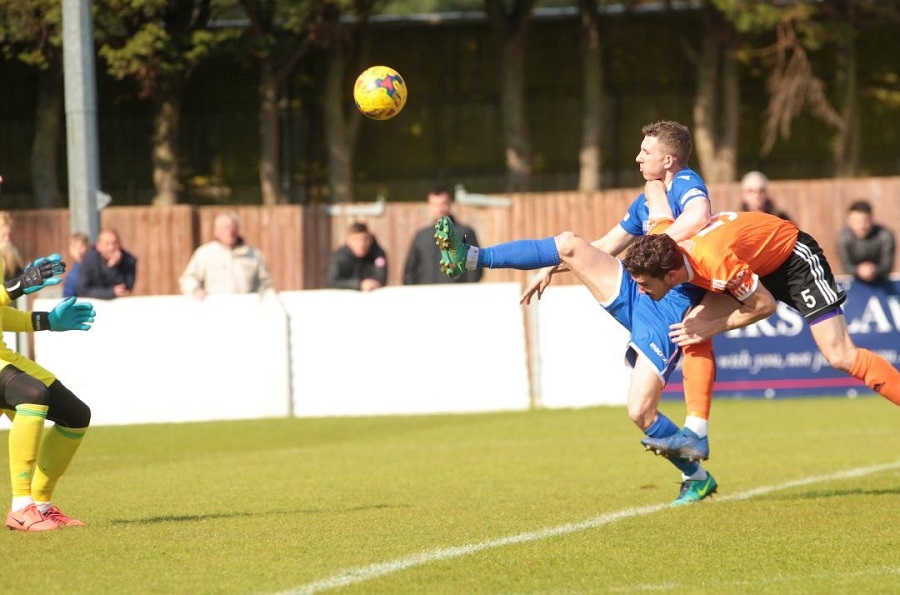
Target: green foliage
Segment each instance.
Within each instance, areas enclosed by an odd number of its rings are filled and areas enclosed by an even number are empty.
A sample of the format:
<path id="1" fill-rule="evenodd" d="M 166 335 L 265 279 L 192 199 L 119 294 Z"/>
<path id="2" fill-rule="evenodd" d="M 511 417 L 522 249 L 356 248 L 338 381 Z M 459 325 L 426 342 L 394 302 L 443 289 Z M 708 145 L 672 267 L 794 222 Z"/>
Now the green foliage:
<path id="1" fill-rule="evenodd" d="M 449 12 L 479 12 L 484 10 L 485 0 L 386 0 L 383 7 L 375 12 L 383 14 L 400 15 Z M 576 0 L 538 0 L 536 6 L 540 8 L 559 7 L 575 7 L 577 4 Z M 606 4 L 629 4 L 628 0 L 624 0 L 620 2 L 609 2 Z"/>
<path id="2" fill-rule="evenodd" d="M 811 50 L 819 49 L 823 41 L 823 32 L 821 23 L 816 20 L 820 13 L 816 2 L 795 2 L 775 3 L 765 0 L 712 0 L 712 4 L 725 15 L 739 33 L 752 34 L 768 33 L 773 31 L 781 24 L 790 23 L 795 31 L 802 46 Z"/>
<path id="3" fill-rule="evenodd" d="M 233 29 L 210 27 L 213 9 L 220 6 L 207 0 L 181 0 L 173 3 L 162 0 L 101 0 L 97 5 L 97 26 L 100 43 L 99 55 L 105 60 L 109 74 L 118 79 L 133 78 L 139 81 L 142 97 L 154 97 L 167 86 L 190 76 L 198 65 L 238 37 L 239 32 Z"/>
<path id="4" fill-rule="evenodd" d="M 88 526 L 36 536 L 42 556 L 53 562 L 28 575 L 28 593 L 230 593 L 321 592 L 300 587 L 343 573 L 353 580 L 340 593 L 578 593 L 659 591 L 685 593 L 887 593 L 895 589 L 898 569 L 895 516 L 898 487 L 896 409 L 880 398 L 808 399 L 777 401 L 720 400 L 715 404 L 710 469 L 720 482 L 720 493 L 710 501 L 677 510 L 664 507 L 677 494 L 679 473 L 665 460 L 644 452 L 623 407 L 469 415 L 269 420 L 93 428 L 53 498 L 63 510 L 85 520 Z M 494 545 L 403 568 L 387 562 L 479 543 Z M 884 463 L 894 467 L 856 477 L 820 479 L 834 473 Z M 653 510 L 582 528 L 572 525 L 642 507 Z M 559 534 L 499 544 L 496 539 L 563 527 Z M 350 570 L 385 562 L 384 574 L 364 581 Z M 677 420 L 684 412 L 682 402 L 665 402 L 665 413 Z M 6 440 L 1 440 L 0 457 L 6 457 Z"/>
<path id="5" fill-rule="evenodd" d="M 58 0 L 0 0 L 0 44 L 4 57 L 16 59 L 26 64 L 42 69 L 48 68 L 51 63 L 61 62 L 62 34 L 62 3 Z"/>
<path id="6" fill-rule="evenodd" d="M 300 47 L 305 45 L 316 36 L 315 22 L 325 3 L 324 0 L 235 0 L 235 4 L 240 7 L 240 13 L 236 18 L 248 19 L 249 24 L 242 33 L 242 41 L 247 45 L 237 47 L 238 53 L 247 47 L 252 55 L 258 57 L 277 53 L 280 59 L 289 60 L 291 55 Z"/>
<path id="7" fill-rule="evenodd" d="M 388 0 L 380 12 L 384 14 L 405 15 L 409 14 L 447 12 L 460 11 L 474 11 L 483 10 L 484 6 L 484 0 Z"/>

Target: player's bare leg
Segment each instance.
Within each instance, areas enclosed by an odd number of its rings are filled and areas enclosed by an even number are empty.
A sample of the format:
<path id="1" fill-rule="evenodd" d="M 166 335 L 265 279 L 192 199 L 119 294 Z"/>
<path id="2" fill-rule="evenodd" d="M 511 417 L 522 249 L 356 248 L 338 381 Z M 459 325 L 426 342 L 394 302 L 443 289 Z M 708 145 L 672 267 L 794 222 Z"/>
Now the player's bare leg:
<path id="1" fill-rule="evenodd" d="M 641 442 L 647 449 L 665 457 L 678 457 L 696 461 L 709 459 L 708 424 L 716 370 L 712 342 L 708 340 L 701 343 L 690 345 L 683 348 L 683 371 L 686 414 L 684 428 L 676 435 L 662 439 L 646 438 Z M 717 318 L 726 316 L 739 307 L 740 303 L 727 294 L 707 293 L 699 304 L 690 311 L 686 318 L 704 317 Z"/>
<path id="2" fill-rule="evenodd" d="M 619 260 L 613 256 L 593 246 L 583 238 L 572 232 L 567 231 L 557 235 L 554 239 L 561 262 L 584 284 L 598 303 L 605 303 L 618 292 L 620 284 L 619 275 L 623 274 Z"/>
<path id="3" fill-rule="evenodd" d="M 810 327 L 814 339 L 818 347 L 831 366 L 848 374 L 862 381 L 871 389 L 895 404 L 900 406 L 900 372 L 881 356 L 869 350 L 857 347 L 851 340 L 844 315 L 837 314 L 813 323 Z"/>
<path id="4" fill-rule="evenodd" d="M 639 354 L 635 360 L 630 383 L 627 407 L 630 419 L 645 433 L 647 438 L 664 440 L 680 434 L 678 426 L 658 410 L 663 386 L 663 381 L 654 365 L 644 356 Z M 672 504 L 681 505 L 700 501 L 716 492 L 718 486 L 713 476 L 704 469 L 699 462 L 676 456 L 666 457 L 682 474 L 682 483 L 679 495 Z"/>
<path id="5" fill-rule="evenodd" d="M 534 270 L 562 263 L 582 281 L 598 302 L 606 302 L 617 293 L 622 272 L 618 259 L 598 249 L 582 238 L 571 232 L 564 232 L 554 237 L 537 240 L 520 240 L 483 248 L 468 245 L 449 217 L 442 217 L 435 224 L 435 243 L 441 251 L 440 268 L 447 276 L 456 277 L 468 270 L 479 268 L 510 268 L 522 270 Z"/>

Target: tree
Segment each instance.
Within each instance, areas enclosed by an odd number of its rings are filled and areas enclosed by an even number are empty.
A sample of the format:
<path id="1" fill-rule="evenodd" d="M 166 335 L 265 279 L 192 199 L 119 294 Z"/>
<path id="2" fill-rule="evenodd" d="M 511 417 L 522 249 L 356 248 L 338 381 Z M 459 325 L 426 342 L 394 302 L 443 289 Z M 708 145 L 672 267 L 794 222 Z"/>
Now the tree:
<path id="1" fill-rule="evenodd" d="M 836 132 L 831 144 L 835 177 L 853 176 L 859 174 L 861 133 L 860 96 L 864 91 L 860 88 L 857 43 L 862 28 L 880 23 L 896 25 L 900 22 L 900 2 L 893 0 L 874 2 L 870 0 L 846 0 L 839 2 L 822 3 L 818 8 L 818 15 L 823 26 L 823 38 L 834 45 L 835 66 L 832 98 L 836 111 L 834 121 Z"/>
<path id="2" fill-rule="evenodd" d="M 321 3 L 313 0 L 238 0 L 249 20 L 249 26 L 246 33 L 259 66 L 258 94 L 259 98 L 259 141 L 260 145 L 259 174 L 262 199 L 263 204 L 276 204 L 284 201 L 278 180 L 282 156 L 279 150 L 279 103 L 281 91 L 300 60 L 309 50 L 317 38 L 313 22 L 321 13 Z"/>
<path id="3" fill-rule="evenodd" d="M 35 109 L 35 133 L 31 149 L 31 175 L 32 187 L 36 208 L 56 208 L 63 205 L 59 179 L 59 152 L 63 127 L 62 29 L 62 4 L 57 0 L 0 0 L 0 35 L 4 41 L 2 50 L 5 57 L 16 59 L 35 68 L 38 72 L 37 99 Z"/>
<path id="4" fill-rule="evenodd" d="M 582 138 L 579 154 L 579 163 L 578 190 L 585 192 L 598 191 L 602 186 L 602 165 L 603 153 L 601 143 L 601 134 L 605 105 L 603 93 L 604 76 L 603 65 L 603 52 L 597 2 L 596 0 L 578 0 L 581 34 L 583 86 Z"/>
<path id="5" fill-rule="evenodd" d="M 140 96 L 151 101 L 155 108 L 152 148 L 153 179 L 156 191 L 153 204 L 163 206 L 176 205 L 181 189 L 178 137 L 182 102 L 185 84 L 199 65 L 239 35 L 235 30 L 209 28 L 214 6 L 213 0 L 101 0 L 98 4 L 97 29 L 101 44 L 99 53 L 106 63 L 109 74 L 118 80 L 131 79 L 137 83 Z"/>
<path id="6" fill-rule="evenodd" d="M 532 159 L 529 133 L 526 116 L 526 104 L 524 91 L 525 79 L 524 61 L 528 27 L 536 0 L 513 0 L 509 12 L 505 8 L 503 0 L 485 0 L 485 9 L 489 22 L 500 45 L 501 65 L 501 111 L 509 191 L 526 191 L 530 189 L 530 179 L 532 171 Z"/>
<path id="7" fill-rule="evenodd" d="M 714 5 L 704 4 L 700 10 L 702 29 L 699 51 L 688 50 L 695 67 L 696 75 L 696 85 L 693 108 L 693 135 L 695 150 L 705 180 L 710 183 L 734 181 L 736 175 L 739 120 L 739 87 L 736 54 L 736 33 L 733 26 Z"/>
<path id="8" fill-rule="evenodd" d="M 844 97 L 847 110 L 844 114 L 838 113 L 826 92 L 825 83 L 815 73 L 807 51 L 820 49 L 828 37 L 827 28 L 817 19 L 822 3 L 789 3 L 777 4 L 761 1 L 715 0 L 716 4 L 739 32 L 751 35 L 774 32 L 775 41 L 768 46 L 747 50 L 746 56 L 760 58 L 767 69 L 766 88 L 769 98 L 764 117 L 761 153 L 766 155 L 780 138 L 790 138 L 792 121 L 807 109 L 813 115 L 838 131 L 835 143 L 835 172 L 845 171 L 844 158 L 848 149 L 845 136 L 849 130 L 847 124 L 852 121 L 856 94 L 855 69 L 843 71 L 847 74 Z M 843 55 L 841 59 L 846 67 L 856 63 L 851 49 L 845 45 L 843 51 L 851 50 L 851 55 Z"/>
<path id="9" fill-rule="evenodd" d="M 378 0 L 353 0 L 347 6 L 338 0 L 332 0 L 327 3 L 316 27 L 318 37 L 326 54 L 326 69 L 323 92 L 324 121 L 328 160 L 328 178 L 330 202 L 347 202 L 353 199 L 353 153 L 362 116 L 348 100 L 348 72 L 360 72 L 366 63 L 369 52 L 368 43 L 369 18 Z M 342 17 L 346 11 L 352 19 Z"/>

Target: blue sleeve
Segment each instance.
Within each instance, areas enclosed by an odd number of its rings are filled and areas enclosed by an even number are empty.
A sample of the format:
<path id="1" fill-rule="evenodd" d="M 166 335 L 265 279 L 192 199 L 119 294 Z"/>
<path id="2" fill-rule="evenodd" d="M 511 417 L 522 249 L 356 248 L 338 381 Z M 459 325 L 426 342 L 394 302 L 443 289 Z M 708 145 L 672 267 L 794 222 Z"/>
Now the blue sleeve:
<path id="1" fill-rule="evenodd" d="M 668 194 L 670 206 L 676 218 L 682 214 L 685 207 L 689 202 L 698 198 L 709 202 L 708 191 L 702 178 L 694 170 L 686 169 L 675 176 Z"/>
<path id="2" fill-rule="evenodd" d="M 630 205 L 625 215 L 619 224 L 626 232 L 632 235 L 637 236 L 646 234 L 644 230 L 647 217 L 649 214 L 647 210 L 645 194 L 641 193 Z"/>

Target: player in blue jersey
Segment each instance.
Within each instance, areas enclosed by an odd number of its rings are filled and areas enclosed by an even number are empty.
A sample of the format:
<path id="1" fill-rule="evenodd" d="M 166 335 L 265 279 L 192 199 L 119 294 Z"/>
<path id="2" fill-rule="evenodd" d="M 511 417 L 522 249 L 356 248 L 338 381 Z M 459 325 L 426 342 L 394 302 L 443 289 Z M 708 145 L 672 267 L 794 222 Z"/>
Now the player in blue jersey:
<path id="1" fill-rule="evenodd" d="M 541 240 L 520 240 L 482 249 L 468 246 L 456 232 L 451 220 L 445 218 L 437 221 L 435 238 L 442 251 L 441 269 L 452 277 L 480 267 L 491 268 L 542 269 L 523 292 L 521 303 L 528 303 L 536 292 L 539 299 L 556 272 L 571 271 L 581 280 L 601 306 L 632 334 L 627 357 L 633 367 L 627 406 L 630 418 L 646 435 L 645 440 L 664 441 L 668 458 L 682 472 L 682 489 L 674 504 L 696 502 L 715 492 L 717 484 L 698 461 L 708 458 L 708 406 L 714 375 L 714 362 L 710 342 L 693 347 L 685 361 L 686 394 L 707 393 L 693 402 L 706 403 L 706 409 L 694 411 L 690 398 L 684 431 L 657 409 L 662 390 L 679 358 L 680 350 L 669 338 L 669 325 L 681 322 L 691 308 L 698 305 L 704 294 L 686 286 L 669 293 L 672 297 L 656 302 L 642 294 L 614 255 L 622 252 L 636 236 L 645 234 L 650 228 L 647 199 L 642 193 L 631 205 L 622 220 L 602 238 L 591 243 L 569 231 Z M 670 206 L 678 218 L 665 232 L 677 239 L 686 239 L 705 227 L 711 215 L 708 192 L 700 176 L 686 166 L 692 147 L 689 130 L 677 122 L 663 121 L 644 126 L 644 138 L 636 160 L 646 182 L 661 180 L 665 183 Z M 717 303 L 703 307 L 733 309 L 733 305 Z"/>

